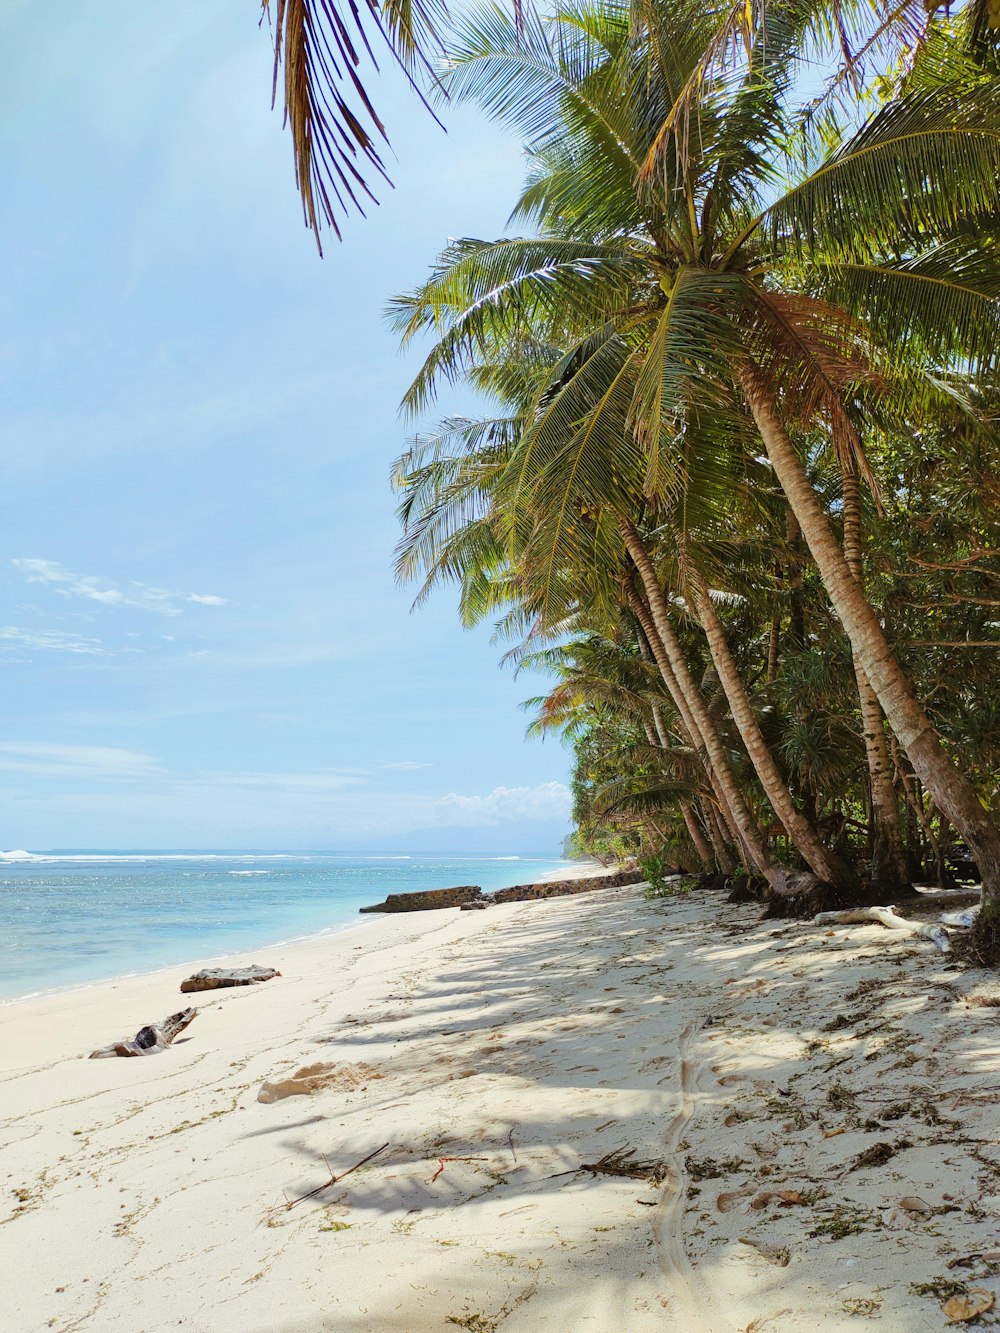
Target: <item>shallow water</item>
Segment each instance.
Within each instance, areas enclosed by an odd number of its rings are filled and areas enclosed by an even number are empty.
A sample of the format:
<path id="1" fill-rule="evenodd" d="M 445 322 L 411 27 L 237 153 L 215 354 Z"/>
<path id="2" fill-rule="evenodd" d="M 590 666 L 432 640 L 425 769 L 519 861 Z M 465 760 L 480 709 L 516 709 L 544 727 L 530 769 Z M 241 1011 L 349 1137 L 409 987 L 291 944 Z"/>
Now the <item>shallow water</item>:
<path id="1" fill-rule="evenodd" d="M 358 915 L 358 907 L 382 900 L 386 894 L 477 883 L 486 891 L 543 877 L 559 865 L 558 858 L 422 856 L 402 857 L 320 853 L 0 853 L 0 999 L 6 1000 L 256 948 L 307 935 L 343 929 L 372 920 Z"/>

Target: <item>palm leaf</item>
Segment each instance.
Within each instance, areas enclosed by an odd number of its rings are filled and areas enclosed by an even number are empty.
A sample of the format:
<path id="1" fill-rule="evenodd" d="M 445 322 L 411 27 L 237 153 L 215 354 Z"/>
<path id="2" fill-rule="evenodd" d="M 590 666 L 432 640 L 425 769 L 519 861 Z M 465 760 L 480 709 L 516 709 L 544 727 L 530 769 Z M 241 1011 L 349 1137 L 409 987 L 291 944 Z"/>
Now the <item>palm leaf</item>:
<path id="1" fill-rule="evenodd" d="M 381 145 L 388 145 L 386 131 L 357 70 L 365 62 L 379 70 L 372 41 L 385 48 L 424 101 L 414 77 L 420 68 L 434 82 L 427 52 L 439 46 L 438 33 L 446 13 L 443 0 L 360 0 L 274 0 L 274 64 L 272 102 L 276 101 L 281 73 L 285 122 L 291 131 L 297 183 L 307 226 L 313 231 L 321 254 L 321 228 L 327 224 L 340 239 L 338 216 L 354 209 L 364 214 L 364 200 L 377 201 L 368 182 L 374 176 L 388 183 Z"/>

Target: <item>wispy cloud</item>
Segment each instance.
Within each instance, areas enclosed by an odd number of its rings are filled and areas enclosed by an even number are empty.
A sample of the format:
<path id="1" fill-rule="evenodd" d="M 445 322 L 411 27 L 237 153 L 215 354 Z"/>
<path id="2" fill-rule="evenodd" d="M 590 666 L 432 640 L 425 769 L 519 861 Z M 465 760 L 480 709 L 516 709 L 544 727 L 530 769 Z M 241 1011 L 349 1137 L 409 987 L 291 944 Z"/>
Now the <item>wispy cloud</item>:
<path id="1" fill-rule="evenodd" d="M 100 640 L 57 631 L 45 632 L 31 631 L 12 626 L 0 627 L 0 647 L 41 650 L 91 656 L 104 655 L 105 650 Z"/>
<path id="2" fill-rule="evenodd" d="M 262 789 L 274 794 L 285 793 L 307 797 L 328 798 L 331 793 L 365 784 L 369 779 L 359 771 L 347 771 L 323 771 L 311 773 L 250 772 L 246 773 L 211 773 L 202 775 L 196 780 L 214 788 L 227 789 L 237 788 Z"/>
<path id="3" fill-rule="evenodd" d="M 398 761 L 394 762 L 385 762 L 380 765 L 382 769 L 398 771 L 412 771 L 426 769 L 432 767 L 432 763 L 417 761 Z"/>
<path id="4" fill-rule="evenodd" d="M 485 794 L 450 793 L 443 796 L 379 788 L 371 770 L 347 767 L 294 772 L 206 769 L 183 772 L 154 754 L 121 746 L 57 743 L 45 740 L 0 739 L 0 798 L 14 823 L 30 811 L 42 811 L 66 829 L 65 840 L 91 846 L 101 842 L 101 830 L 143 819 L 163 837 L 185 828 L 188 840 L 218 842 L 219 835 L 260 846 L 262 837 L 306 840 L 306 845 L 321 846 L 333 841 L 397 837 L 426 830 L 465 830 L 565 822 L 571 807 L 571 792 L 559 781 L 520 787 L 497 787 Z"/>
<path id="5" fill-rule="evenodd" d="M 0 771 L 13 771 L 47 777 L 85 778 L 89 780 L 133 780 L 138 777 L 148 777 L 160 771 L 157 761 L 149 755 L 126 748 L 39 742 L 0 742 Z"/>
<path id="6" fill-rule="evenodd" d="M 526 819 L 548 820 L 565 818 L 570 814 L 572 803 L 571 793 L 563 783 L 549 782 L 532 787 L 497 787 L 485 795 L 466 795 L 451 793 L 436 800 L 431 808 L 432 823 L 440 825 L 495 825 L 507 820 Z"/>
<path id="7" fill-rule="evenodd" d="M 162 615 L 173 617 L 180 615 L 184 602 L 213 606 L 224 606 L 227 600 L 214 594 L 182 593 L 136 581 L 129 581 L 123 586 L 117 586 L 98 576 L 76 574 L 57 562 L 35 558 L 15 558 L 11 563 L 30 583 L 47 586 L 65 598 L 80 598 L 108 606 L 131 607 Z"/>

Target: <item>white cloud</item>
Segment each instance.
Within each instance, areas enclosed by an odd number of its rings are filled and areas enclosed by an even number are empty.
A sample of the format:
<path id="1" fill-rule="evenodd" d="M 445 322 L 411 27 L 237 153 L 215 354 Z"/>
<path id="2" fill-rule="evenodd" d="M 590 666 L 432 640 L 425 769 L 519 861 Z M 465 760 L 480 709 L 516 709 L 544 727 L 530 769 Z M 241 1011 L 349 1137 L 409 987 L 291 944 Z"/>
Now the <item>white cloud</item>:
<path id="1" fill-rule="evenodd" d="M 5 645 L 84 655 L 103 655 L 105 651 L 100 640 L 82 637 L 74 634 L 54 631 L 48 632 L 38 632 L 25 630 L 14 626 L 2 626 L 0 630 L 0 649 Z"/>
<path id="2" fill-rule="evenodd" d="M 115 780 L 130 779 L 152 775 L 158 771 L 157 763 L 151 756 L 126 748 L 38 742 L 0 742 L 0 770 L 20 772 L 39 776 Z"/>
<path id="3" fill-rule="evenodd" d="M 245 842 L 260 847 L 263 838 L 320 847 L 335 842 L 395 838 L 424 830 L 501 828 L 512 833 L 519 824 L 564 823 L 572 805 L 569 790 L 558 781 L 523 787 L 498 787 L 483 795 L 408 793 L 376 787 L 369 770 L 345 768 L 293 772 L 221 770 L 178 771 L 149 753 L 121 747 L 0 739 L 0 799 L 13 822 L 35 810 L 66 831 L 48 841 L 97 846 L 102 840 L 99 830 L 114 830 L 141 820 L 148 831 L 144 840 L 168 846 L 182 828 L 189 845 Z M 111 833 L 110 842 L 123 842 L 121 833 Z"/>
<path id="4" fill-rule="evenodd" d="M 195 780 L 209 786 L 223 788 L 252 788 L 263 789 L 275 795 L 283 793 L 300 794 L 307 797 L 327 798 L 331 793 L 365 783 L 368 779 L 358 771 L 341 772 L 322 771 L 317 773 L 227 773 L 205 774 Z"/>
<path id="5" fill-rule="evenodd" d="M 47 586 L 66 598 L 78 597 L 105 605 L 134 607 L 157 614 L 173 617 L 181 614 L 180 602 L 191 602 L 211 606 L 226 605 L 226 599 L 210 594 L 181 593 L 136 581 L 129 581 L 124 588 L 114 586 L 101 577 L 73 573 L 57 562 L 34 558 L 18 558 L 12 560 L 13 566 L 31 583 Z"/>
<path id="6" fill-rule="evenodd" d="M 433 766 L 428 762 L 412 761 L 398 761 L 381 763 L 380 767 L 387 770 L 402 771 L 412 771 L 426 769 Z"/>
<path id="7" fill-rule="evenodd" d="M 532 787 L 496 787 L 486 796 L 471 796 L 451 793 L 436 800 L 431 808 L 432 822 L 439 825 L 492 825 L 514 819 L 564 819 L 570 814 L 572 802 L 571 793 L 563 783 L 549 782 Z"/>

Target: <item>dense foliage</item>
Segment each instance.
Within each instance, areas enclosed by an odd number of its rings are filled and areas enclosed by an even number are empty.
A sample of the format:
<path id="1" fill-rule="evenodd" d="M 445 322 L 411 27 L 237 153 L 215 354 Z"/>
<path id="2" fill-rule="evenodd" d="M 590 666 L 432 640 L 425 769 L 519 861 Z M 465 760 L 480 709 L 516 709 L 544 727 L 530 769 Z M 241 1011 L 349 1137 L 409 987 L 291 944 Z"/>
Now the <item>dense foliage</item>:
<path id="1" fill-rule="evenodd" d="M 1000 524 L 995 386 L 1000 330 L 1000 90 L 988 13 L 973 5 L 955 11 L 787 0 L 737 7 L 681 0 L 575 3 L 546 16 L 477 9 L 453 33 L 444 81 L 451 98 L 473 100 L 524 136 L 529 177 L 512 216 L 524 234 L 451 242 L 424 283 L 392 304 L 402 339 L 431 336 L 432 348 L 405 401 L 411 413 L 426 414 L 442 384 L 472 386 L 490 405 L 483 418 L 448 418 L 413 441 L 394 472 L 403 497 L 400 575 L 457 582 L 464 621 L 495 620 L 515 659 L 551 673 L 552 690 L 533 702 L 535 731 L 559 730 L 575 748 L 574 802 L 581 846 L 600 854 L 634 854 L 728 874 L 744 866 L 786 903 L 846 900 L 953 872 L 956 848 L 975 858 L 984 887 L 983 938 L 988 943 L 1000 900 L 1000 838 L 994 818 L 1000 714 L 992 686 L 1000 601 Z M 822 86 L 809 71 L 825 58 L 832 73 Z M 864 32 L 863 58 L 849 50 Z"/>

